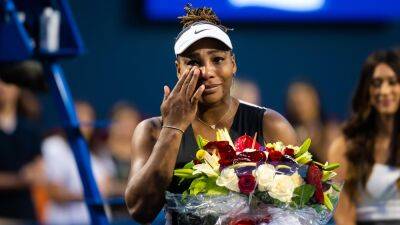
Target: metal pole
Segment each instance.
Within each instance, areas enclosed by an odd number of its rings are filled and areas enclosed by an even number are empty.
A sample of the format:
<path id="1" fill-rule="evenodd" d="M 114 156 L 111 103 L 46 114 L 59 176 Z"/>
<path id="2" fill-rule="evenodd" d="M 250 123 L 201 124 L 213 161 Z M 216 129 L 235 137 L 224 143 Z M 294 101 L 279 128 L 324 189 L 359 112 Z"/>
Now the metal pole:
<path id="1" fill-rule="evenodd" d="M 79 122 L 77 118 L 73 100 L 67 83 L 64 77 L 61 67 L 56 63 L 44 63 L 46 73 L 48 74 L 49 80 L 49 84 L 63 122 L 70 146 L 72 147 L 73 152 L 83 186 L 85 201 L 89 211 L 92 225 L 109 225 L 101 196 L 96 184 L 92 171 L 91 166 L 90 156 L 87 144 L 80 131 L 79 126 Z"/>

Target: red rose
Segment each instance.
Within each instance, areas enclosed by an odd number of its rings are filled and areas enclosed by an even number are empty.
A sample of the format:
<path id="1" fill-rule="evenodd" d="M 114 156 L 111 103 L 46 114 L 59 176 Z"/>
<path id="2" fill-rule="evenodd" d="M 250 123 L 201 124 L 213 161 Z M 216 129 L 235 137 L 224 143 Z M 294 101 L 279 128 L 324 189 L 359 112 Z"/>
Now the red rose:
<path id="1" fill-rule="evenodd" d="M 284 154 L 287 155 L 292 156 L 290 157 L 294 157 L 294 149 L 288 148 L 286 147 L 284 150 Z"/>
<path id="2" fill-rule="evenodd" d="M 269 150 L 269 154 L 268 158 L 272 161 L 280 161 L 283 156 L 281 152 L 279 151 L 271 150 L 270 152 Z"/>
<path id="3" fill-rule="evenodd" d="M 248 194 L 252 193 L 254 190 L 256 185 L 256 181 L 253 175 L 249 174 L 245 174 L 239 177 L 238 185 L 241 192 L 241 193 Z"/>
<path id="4" fill-rule="evenodd" d="M 321 171 L 318 167 L 318 166 L 312 163 L 309 167 L 307 173 L 306 182 L 309 184 L 313 185 L 315 188 L 314 198 L 317 203 L 323 204 L 324 202 L 323 190 L 322 181 L 322 177 L 323 175 Z"/>
<path id="5" fill-rule="evenodd" d="M 252 148 L 253 142 L 253 138 L 247 135 L 244 135 L 235 140 L 235 149 L 237 152 L 241 152 L 245 149 L 248 148 Z M 261 146 L 259 143 L 255 142 L 254 149 L 258 150 Z"/>
<path id="6" fill-rule="evenodd" d="M 228 141 L 215 141 L 211 142 L 208 142 L 204 147 L 205 149 L 210 150 L 217 149 L 220 158 L 219 163 L 222 167 L 225 167 L 233 164 L 233 161 L 236 157 L 236 153 L 232 146 L 231 145 L 230 146 Z"/>

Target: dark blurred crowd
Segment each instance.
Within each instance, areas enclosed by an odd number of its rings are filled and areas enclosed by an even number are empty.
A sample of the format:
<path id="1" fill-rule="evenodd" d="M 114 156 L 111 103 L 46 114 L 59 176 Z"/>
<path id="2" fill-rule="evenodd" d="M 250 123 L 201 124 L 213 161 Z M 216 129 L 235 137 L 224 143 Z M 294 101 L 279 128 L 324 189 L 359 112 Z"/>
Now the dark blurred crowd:
<path id="1" fill-rule="evenodd" d="M 83 200 L 82 184 L 74 157 L 63 129 L 57 128 L 44 131 L 40 128 L 41 104 L 30 88 L 15 84 L 20 82 L 6 82 L 0 79 L 0 224 L 27 224 L 27 222 L 38 221 L 48 224 L 89 224 L 89 216 Z M 89 146 L 93 173 L 103 197 L 121 199 L 120 203 L 106 207 L 109 216 L 115 219 L 125 219 L 129 217 L 122 199 L 130 169 L 130 144 L 133 131 L 141 119 L 141 115 L 133 105 L 124 101 L 116 102 L 110 110 L 106 127 L 96 125 L 96 111 L 89 102 L 79 100 L 74 103 L 80 124 L 80 129 Z"/>

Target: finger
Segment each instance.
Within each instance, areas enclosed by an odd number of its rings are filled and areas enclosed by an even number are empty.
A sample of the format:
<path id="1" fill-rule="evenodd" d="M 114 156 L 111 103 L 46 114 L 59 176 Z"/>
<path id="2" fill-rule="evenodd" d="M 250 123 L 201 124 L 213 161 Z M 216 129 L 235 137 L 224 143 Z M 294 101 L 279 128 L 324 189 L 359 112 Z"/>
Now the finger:
<path id="1" fill-rule="evenodd" d="M 193 72 L 193 74 L 187 88 L 186 92 L 186 96 L 188 96 L 188 99 L 191 98 L 196 88 L 196 87 L 200 73 L 200 70 L 197 68 L 195 68 Z"/>
<path id="2" fill-rule="evenodd" d="M 187 87 L 191 80 L 193 76 L 193 73 L 196 67 L 192 67 L 185 79 L 185 80 L 181 88 L 180 92 L 183 92 L 183 94 L 186 94 Z"/>
<path id="3" fill-rule="evenodd" d="M 198 88 L 194 94 L 191 99 L 191 103 L 194 105 L 196 105 L 200 99 L 204 90 L 205 90 L 205 86 L 204 84 L 202 85 Z"/>
<path id="4" fill-rule="evenodd" d="M 173 90 L 171 91 L 174 92 L 179 92 L 184 82 L 190 71 L 192 67 L 189 67 L 181 76 L 175 86 Z"/>
<path id="5" fill-rule="evenodd" d="M 165 85 L 164 88 L 164 96 L 163 101 L 165 101 L 167 99 L 171 92 L 169 87 Z"/>

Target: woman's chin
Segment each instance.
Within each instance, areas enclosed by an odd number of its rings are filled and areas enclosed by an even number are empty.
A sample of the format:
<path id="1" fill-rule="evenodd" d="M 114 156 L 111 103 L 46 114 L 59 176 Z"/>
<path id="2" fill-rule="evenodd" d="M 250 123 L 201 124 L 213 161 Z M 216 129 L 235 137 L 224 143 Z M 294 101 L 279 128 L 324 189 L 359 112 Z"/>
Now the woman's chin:
<path id="1" fill-rule="evenodd" d="M 211 105 L 221 101 L 222 97 L 217 93 L 213 93 L 215 94 L 203 94 L 200 101 L 201 103 L 207 105 Z"/>

